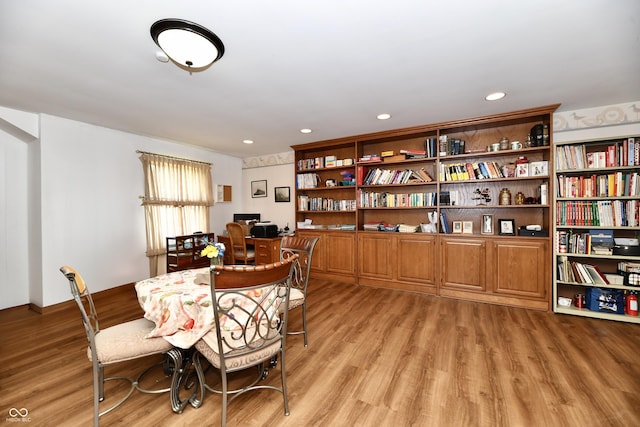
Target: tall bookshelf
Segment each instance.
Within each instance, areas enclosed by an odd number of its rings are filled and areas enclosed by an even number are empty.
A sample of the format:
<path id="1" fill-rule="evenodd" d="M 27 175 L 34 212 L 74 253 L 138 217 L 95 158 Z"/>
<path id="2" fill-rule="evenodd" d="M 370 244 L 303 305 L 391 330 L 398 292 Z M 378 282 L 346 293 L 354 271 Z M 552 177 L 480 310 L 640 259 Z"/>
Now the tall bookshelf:
<path id="1" fill-rule="evenodd" d="M 298 234 L 321 237 L 312 269 L 316 276 L 340 279 L 360 284 L 546 310 L 550 309 L 552 211 L 549 199 L 554 184 L 549 172 L 553 170 L 552 141 L 552 114 L 558 104 L 488 116 L 438 123 L 293 146 L 296 158 L 296 220 Z M 537 172 L 516 174 L 516 162 L 526 157 L 526 164 Z M 538 224 L 543 231 L 519 235 L 519 226 Z M 527 139 L 534 129 L 546 131 L 547 138 L 533 141 L 527 145 Z M 346 209 L 324 209 L 334 205 L 323 200 L 350 200 Z M 512 199 L 505 204 L 499 204 L 502 189 L 510 190 Z M 435 220 L 435 232 L 429 232 L 431 220 Z M 498 147 L 503 138 L 510 140 L 506 146 Z M 321 201 L 311 207 L 310 197 Z M 517 194 L 523 203 L 516 204 Z M 541 197 L 541 188 L 548 193 Z"/>
<path id="2" fill-rule="evenodd" d="M 555 149 L 556 165 L 555 176 L 557 183 L 555 194 L 555 222 L 553 298 L 553 310 L 558 313 L 636 323 L 640 323 L 640 317 L 626 315 L 623 310 L 625 296 L 632 292 L 640 292 L 640 286 L 633 286 L 635 266 L 640 268 L 640 254 L 635 247 L 623 248 L 624 244 L 634 241 L 620 239 L 637 239 L 640 233 L 639 211 L 640 203 L 640 183 L 637 178 L 640 171 L 640 134 L 591 140 L 580 140 L 557 143 Z M 586 300 L 584 306 L 580 308 L 582 297 Z"/>

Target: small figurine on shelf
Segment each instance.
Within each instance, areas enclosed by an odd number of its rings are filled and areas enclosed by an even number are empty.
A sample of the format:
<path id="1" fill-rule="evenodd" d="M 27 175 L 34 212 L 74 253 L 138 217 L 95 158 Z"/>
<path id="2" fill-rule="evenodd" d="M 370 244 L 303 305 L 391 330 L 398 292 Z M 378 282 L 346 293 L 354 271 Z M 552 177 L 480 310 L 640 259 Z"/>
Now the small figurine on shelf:
<path id="1" fill-rule="evenodd" d="M 481 190 L 481 189 L 478 188 L 474 190 L 474 194 L 478 195 L 473 197 L 473 200 L 479 200 L 479 201 L 476 206 L 480 206 L 487 205 L 487 203 L 491 201 L 491 198 L 489 194 L 489 189 L 487 188 Z"/>
<path id="2" fill-rule="evenodd" d="M 427 214 L 428 216 L 429 223 L 427 224 L 423 223 L 421 224 L 421 228 L 422 232 L 431 233 L 437 233 L 437 228 L 438 216 L 436 211 L 432 211 Z"/>

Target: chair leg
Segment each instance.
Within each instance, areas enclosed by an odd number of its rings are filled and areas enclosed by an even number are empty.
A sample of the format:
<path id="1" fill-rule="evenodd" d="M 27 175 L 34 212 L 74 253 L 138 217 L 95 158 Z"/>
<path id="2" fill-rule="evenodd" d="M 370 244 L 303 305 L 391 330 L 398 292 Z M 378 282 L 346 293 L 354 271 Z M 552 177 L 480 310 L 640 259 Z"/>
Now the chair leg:
<path id="1" fill-rule="evenodd" d="M 221 427 L 226 427 L 227 410 L 228 402 L 228 393 L 227 374 L 225 369 L 223 368 L 220 373 L 221 373 L 222 398 L 221 417 Z"/>
<path id="2" fill-rule="evenodd" d="M 308 347 L 307 335 L 307 331 L 306 310 L 306 300 L 302 305 L 302 322 L 304 341 L 304 347 Z"/>
<path id="3" fill-rule="evenodd" d="M 103 368 L 98 366 L 94 361 L 93 366 L 94 398 L 94 427 L 99 427 L 99 403 L 103 398 L 104 391 L 103 376 Z"/>
<path id="4" fill-rule="evenodd" d="M 288 403 L 288 397 L 286 383 L 285 355 L 284 349 L 281 349 L 280 352 L 281 364 L 280 368 L 281 374 L 282 390 L 284 405 L 284 410 L 285 416 L 291 415 L 290 414 Z"/>
<path id="5" fill-rule="evenodd" d="M 98 371 L 98 375 L 99 393 L 99 400 L 101 403 L 104 399 L 104 367 L 99 366 L 101 367 L 97 367 Z"/>

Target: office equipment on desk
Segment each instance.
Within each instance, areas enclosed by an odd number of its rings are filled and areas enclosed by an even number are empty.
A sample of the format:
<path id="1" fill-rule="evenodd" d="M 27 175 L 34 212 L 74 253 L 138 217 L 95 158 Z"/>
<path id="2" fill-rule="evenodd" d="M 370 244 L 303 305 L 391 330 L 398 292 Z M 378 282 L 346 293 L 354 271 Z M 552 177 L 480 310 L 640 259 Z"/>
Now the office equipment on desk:
<path id="1" fill-rule="evenodd" d="M 267 222 L 259 222 L 254 224 L 250 231 L 251 237 L 266 238 L 272 238 L 278 236 L 278 226 Z"/>
<path id="2" fill-rule="evenodd" d="M 245 222 L 255 221 L 260 222 L 261 218 L 261 214 L 259 213 L 234 213 L 233 216 L 233 222 L 234 222 L 247 221 Z"/>

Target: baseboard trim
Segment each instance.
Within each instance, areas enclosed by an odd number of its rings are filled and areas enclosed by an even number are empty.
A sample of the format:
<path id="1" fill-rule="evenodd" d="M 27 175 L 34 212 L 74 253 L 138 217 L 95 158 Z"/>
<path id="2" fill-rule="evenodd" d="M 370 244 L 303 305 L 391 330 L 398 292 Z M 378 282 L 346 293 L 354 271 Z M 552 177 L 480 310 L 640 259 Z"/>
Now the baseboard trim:
<path id="1" fill-rule="evenodd" d="M 75 309 L 76 305 L 73 299 L 59 303 L 42 307 L 33 303 L 28 303 L 28 309 L 39 314 L 47 314 L 61 311 L 69 309 Z M 135 281 L 127 284 L 122 285 L 94 293 L 91 294 L 94 299 L 120 292 L 127 291 L 135 286 Z"/>

